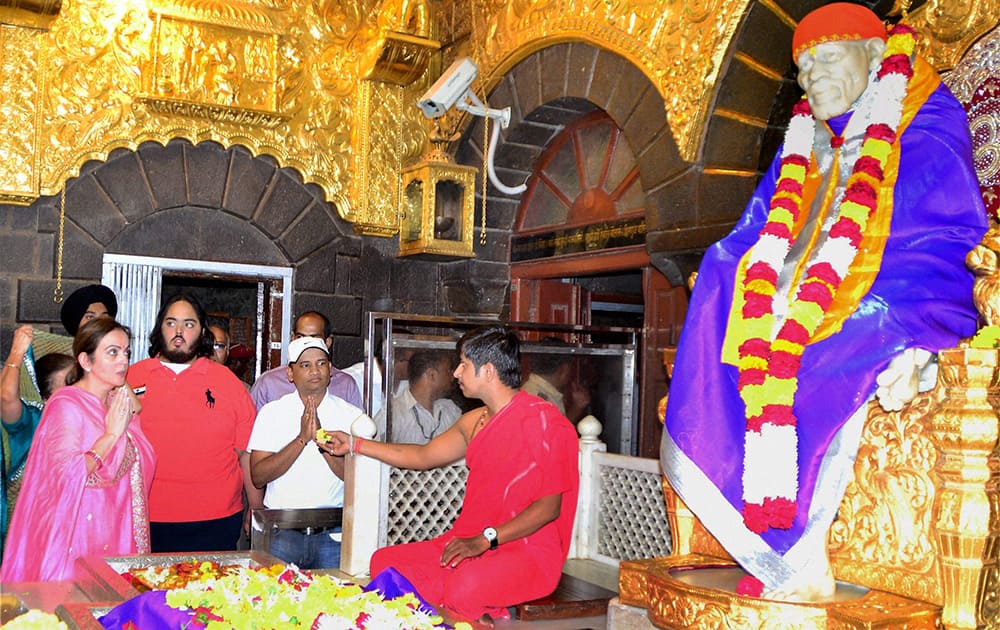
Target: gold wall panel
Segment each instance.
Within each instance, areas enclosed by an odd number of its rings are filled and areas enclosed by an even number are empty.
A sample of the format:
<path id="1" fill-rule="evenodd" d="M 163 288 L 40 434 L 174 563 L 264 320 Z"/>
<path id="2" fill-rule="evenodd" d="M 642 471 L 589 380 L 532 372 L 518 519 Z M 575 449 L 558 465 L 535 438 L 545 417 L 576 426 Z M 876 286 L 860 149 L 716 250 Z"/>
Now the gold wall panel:
<path id="1" fill-rule="evenodd" d="M 37 196 L 53 194 L 89 159 L 104 159 L 113 148 L 134 148 L 148 140 L 165 143 L 174 138 L 244 145 L 255 154 L 268 154 L 322 188 L 341 214 L 365 233 L 394 234 L 397 227 L 399 168 L 422 155 L 429 127 L 414 103 L 442 66 L 435 51 L 442 41 L 446 56 L 471 53 L 481 71 L 477 89 L 482 96 L 525 56 L 558 42 L 581 40 L 623 56 L 646 74 L 664 96 L 664 114 L 684 159 L 696 161 L 715 88 L 730 41 L 751 0 L 442 0 L 432 3 L 425 0 L 64 0 L 46 32 L 23 25 L 0 25 L 3 95 L 0 131 L 5 139 L 0 162 L 0 202 L 31 203 Z M 984 24 L 995 21 L 1000 0 L 972 0 L 966 12 L 942 11 L 950 4 L 930 1 L 927 10 L 913 13 L 910 21 L 932 34 L 926 49 L 939 67 L 981 34 Z"/>
<path id="2" fill-rule="evenodd" d="M 104 159 L 113 148 L 135 148 L 146 140 L 165 143 L 174 138 L 244 145 L 255 154 L 270 154 L 283 166 L 297 168 L 305 180 L 319 185 L 342 214 L 363 232 L 390 235 L 397 230 L 399 168 L 422 155 L 429 127 L 414 104 L 441 64 L 434 57 L 438 39 L 469 49 L 482 71 L 481 85 L 489 86 L 526 55 L 555 42 L 579 39 L 616 52 L 641 68 L 667 97 L 665 115 L 686 158 L 695 155 L 710 100 L 704 98 L 718 77 L 722 56 L 748 0 L 609 2 L 601 0 L 483 0 L 431 3 L 421 0 L 65 0 L 49 31 L 3 26 L 4 108 L 9 114 L 0 118 L 7 159 L 0 161 L 0 201 L 29 204 L 36 196 L 54 194 L 88 159 Z M 425 65 L 433 69 L 408 85 L 390 85 L 413 80 Z"/>
<path id="3" fill-rule="evenodd" d="M 30 204 L 37 195 L 38 180 L 40 94 L 43 84 L 40 66 L 42 32 L 31 29 L 0 25 L 0 62 L 0 91 L 5 97 L 0 105 L 0 130 L 4 139 L 0 146 L 0 201 Z"/>
<path id="4" fill-rule="evenodd" d="M 367 21 L 371 6 L 287 0 L 247 2 L 108 0 L 67 0 L 49 32 L 3 26 L 4 114 L 0 119 L 6 157 L 0 164 L 0 201 L 29 203 L 39 195 L 54 194 L 88 159 L 104 159 L 114 147 L 136 148 L 143 141 L 167 142 L 175 138 L 245 146 L 255 154 L 270 154 L 282 165 L 299 169 L 305 180 L 318 183 L 342 212 L 348 204 L 357 77 L 357 51 L 371 34 Z"/>

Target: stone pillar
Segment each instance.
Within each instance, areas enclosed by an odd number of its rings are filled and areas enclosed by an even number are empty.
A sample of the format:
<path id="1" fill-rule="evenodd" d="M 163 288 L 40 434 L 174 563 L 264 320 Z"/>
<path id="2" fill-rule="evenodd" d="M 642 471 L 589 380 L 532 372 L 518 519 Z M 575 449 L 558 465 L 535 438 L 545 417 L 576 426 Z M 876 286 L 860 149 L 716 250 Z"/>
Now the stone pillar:
<path id="1" fill-rule="evenodd" d="M 383 484 L 372 481 L 381 479 L 384 464 L 375 459 L 361 455 L 348 455 L 345 462 L 342 548 L 340 570 L 354 576 L 367 575 L 371 556 L 378 547 L 379 531 L 379 513 L 382 502 L 380 495 Z M 375 423 L 366 415 L 362 415 L 352 423 L 352 435 L 370 440 L 375 434 Z"/>
<path id="2" fill-rule="evenodd" d="M 568 558 L 592 558 L 596 541 L 592 539 L 596 531 L 595 521 L 598 508 L 600 480 L 596 478 L 597 468 L 593 462 L 593 454 L 607 451 L 607 445 L 598 439 L 603 426 L 593 415 L 588 415 L 578 422 L 577 430 L 580 435 L 579 446 L 579 466 L 580 482 L 577 508 Z"/>

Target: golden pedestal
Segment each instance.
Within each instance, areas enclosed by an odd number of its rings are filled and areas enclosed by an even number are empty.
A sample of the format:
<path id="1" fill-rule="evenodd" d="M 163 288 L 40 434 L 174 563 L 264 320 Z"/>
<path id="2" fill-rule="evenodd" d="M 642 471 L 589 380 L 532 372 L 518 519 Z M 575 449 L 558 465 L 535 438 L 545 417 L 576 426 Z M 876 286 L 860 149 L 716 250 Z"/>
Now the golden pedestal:
<path id="1" fill-rule="evenodd" d="M 810 604 L 786 603 L 735 595 L 735 584 L 743 573 L 664 482 L 664 492 L 674 545 L 671 557 L 621 563 L 619 591 L 622 603 L 646 609 L 648 618 L 657 628 L 955 628 L 1000 628 L 1000 426 L 996 409 L 1000 396 L 997 350 L 958 348 L 940 352 L 937 388 L 919 396 L 901 412 L 888 413 L 872 402 L 855 466 L 855 481 L 849 486 L 829 536 L 828 549 L 838 588 L 834 601 Z"/>

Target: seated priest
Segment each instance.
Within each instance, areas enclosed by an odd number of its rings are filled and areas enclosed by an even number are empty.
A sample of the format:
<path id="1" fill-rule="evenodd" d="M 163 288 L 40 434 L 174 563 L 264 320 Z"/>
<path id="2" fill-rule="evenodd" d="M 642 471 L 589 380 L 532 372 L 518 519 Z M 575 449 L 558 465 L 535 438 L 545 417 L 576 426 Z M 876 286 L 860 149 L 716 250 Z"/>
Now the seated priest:
<path id="1" fill-rule="evenodd" d="M 398 468 L 425 469 L 452 464 L 465 457 L 469 471 L 463 507 L 451 530 L 435 539 L 383 548 L 374 553 L 370 567 L 372 576 L 391 566 L 409 580 L 424 599 L 461 619 L 486 623 L 509 617 L 507 607 L 550 594 L 558 585 L 570 543 L 578 493 L 578 444 L 575 429 L 553 404 L 518 390 L 521 382 L 519 340 L 515 332 L 498 326 L 471 330 L 458 341 L 459 365 L 453 372 L 465 397 L 480 399 L 485 405 L 461 416 L 451 428 L 424 445 L 375 442 L 335 432 L 322 448 L 338 455 L 352 453 L 373 457 Z"/>

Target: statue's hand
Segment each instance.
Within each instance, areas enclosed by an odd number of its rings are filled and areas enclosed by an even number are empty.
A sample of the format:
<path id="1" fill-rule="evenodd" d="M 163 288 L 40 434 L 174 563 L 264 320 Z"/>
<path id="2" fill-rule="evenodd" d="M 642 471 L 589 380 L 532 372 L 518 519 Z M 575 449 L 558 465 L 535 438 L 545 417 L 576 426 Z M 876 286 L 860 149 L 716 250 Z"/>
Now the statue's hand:
<path id="1" fill-rule="evenodd" d="M 918 348 L 908 348 L 894 358 L 886 369 L 876 377 L 877 386 L 875 395 L 884 411 L 899 411 L 918 394 L 919 375 L 929 361 L 932 355 L 929 351 Z"/>

